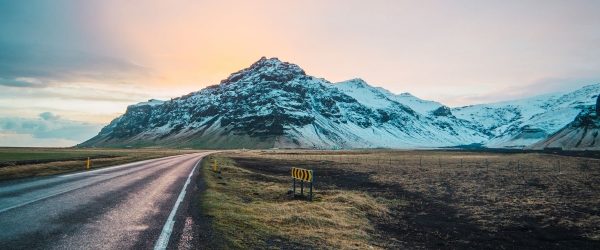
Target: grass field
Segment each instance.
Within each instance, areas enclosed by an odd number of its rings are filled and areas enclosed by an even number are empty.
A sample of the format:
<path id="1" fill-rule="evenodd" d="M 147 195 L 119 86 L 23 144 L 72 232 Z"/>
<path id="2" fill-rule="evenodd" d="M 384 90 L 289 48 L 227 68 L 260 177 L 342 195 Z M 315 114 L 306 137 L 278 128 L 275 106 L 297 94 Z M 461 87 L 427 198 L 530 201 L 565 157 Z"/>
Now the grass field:
<path id="1" fill-rule="evenodd" d="M 84 170 L 86 165 L 86 161 L 88 157 L 92 160 L 91 168 L 97 168 L 142 160 L 169 156 L 184 153 L 196 152 L 198 151 L 186 150 L 162 149 L 87 149 L 65 148 L 0 148 L 0 180 L 49 175 Z"/>
<path id="2" fill-rule="evenodd" d="M 523 248 L 566 249 L 600 249 L 600 161 L 592 159 L 532 153 L 497 153 L 446 151 L 291 151 L 246 151 L 222 153 L 214 156 L 221 164 L 221 175 L 212 173 L 205 160 L 203 169 L 207 182 L 207 190 L 202 197 L 203 211 L 213 218 L 215 230 L 223 235 L 231 248 L 330 248 L 334 249 L 445 248 L 483 248 L 506 249 Z M 291 187 L 290 167 L 306 168 L 315 170 L 315 199 L 312 203 L 293 197 L 287 192 Z"/>

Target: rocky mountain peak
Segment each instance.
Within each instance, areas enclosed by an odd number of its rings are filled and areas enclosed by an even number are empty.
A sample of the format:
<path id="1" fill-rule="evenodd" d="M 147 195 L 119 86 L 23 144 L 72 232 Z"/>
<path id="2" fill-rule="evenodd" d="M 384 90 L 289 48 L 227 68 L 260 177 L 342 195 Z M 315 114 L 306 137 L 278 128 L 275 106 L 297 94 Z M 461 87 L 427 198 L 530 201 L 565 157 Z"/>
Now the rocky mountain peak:
<path id="1" fill-rule="evenodd" d="M 363 88 L 370 87 L 370 85 L 360 78 L 355 78 L 337 83 L 337 84 L 343 85 L 348 85 L 357 88 Z"/>
<path id="2" fill-rule="evenodd" d="M 401 93 L 397 96 L 406 97 L 416 97 L 410 93 L 406 92 L 402 92 L 404 93 Z"/>
<path id="3" fill-rule="evenodd" d="M 227 78 L 221 81 L 221 84 L 225 84 L 244 81 L 257 81 L 255 80 L 285 82 L 300 76 L 306 76 L 305 71 L 297 65 L 290 63 L 280 61 L 277 57 L 270 58 L 262 57 L 249 67 L 232 74 Z"/>

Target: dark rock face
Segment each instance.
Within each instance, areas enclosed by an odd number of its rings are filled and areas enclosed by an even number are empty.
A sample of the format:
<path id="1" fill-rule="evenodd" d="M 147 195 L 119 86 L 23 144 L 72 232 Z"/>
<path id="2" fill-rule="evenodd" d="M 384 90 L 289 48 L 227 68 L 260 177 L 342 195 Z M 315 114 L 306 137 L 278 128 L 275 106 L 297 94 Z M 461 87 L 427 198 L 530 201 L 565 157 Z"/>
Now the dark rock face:
<path id="1" fill-rule="evenodd" d="M 596 116 L 599 116 L 600 118 L 600 93 L 597 98 L 596 96 Z"/>
<path id="2" fill-rule="evenodd" d="M 432 112 L 433 115 L 438 116 L 451 116 L 452 114 L 451 109 L 446 106 L 442 106 Z"/>
<path id="3" fill-rule="evenodd" d="M 283 62 L 276 58 L 267 59 L 266 57 L 262 57 L 248 68 L 239 71 L 232 74 L 227 78 L 221 81 L 221 84 L 233 83 L 253 78 L 254 73 L 261 71 L 260 72 L 258 79 L 265 81 L 278 82 L 287 82 L 298 76 L 306 76 L 305 72 L 301 68 L 294 64 Z"/>
<path id="4" fill-rule="evenodd" d="M 597 114 L 597 106 L 595 112 L 593 109 L 583 110 L 575 119 L 572 123 L 566 127 L 577 128 L 595 129 L 600 128 L 600 118 Z"/>

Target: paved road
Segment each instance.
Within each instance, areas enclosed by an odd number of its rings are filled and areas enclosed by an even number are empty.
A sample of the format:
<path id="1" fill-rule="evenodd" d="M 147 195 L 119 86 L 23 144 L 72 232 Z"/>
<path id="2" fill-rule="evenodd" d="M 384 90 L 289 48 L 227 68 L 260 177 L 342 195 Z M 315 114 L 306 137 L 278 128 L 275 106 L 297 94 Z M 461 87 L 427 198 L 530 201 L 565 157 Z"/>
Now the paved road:
<path id="1" fill-rule="evenodd" d="M 5 182 L 0 182 L 0 249 L 152 249 L 161 238 L 164 247 L 169 244 L 168 248 L 174 248 L 174 241 L 170 235 L 180 236 L 187 234 L 181 232 L 169 233 L 169 223 L 178 209 L 174 209 L 185 196 L 184 185 L 188 191 L 193 185 L 185 185 L 189 180 L 195 178 L 193 170 L 201 158 L 211 152 L 206 152 L 155 159 L 84 172 L 62 175 Z M 175 228 L 180 231 L 187 230 Z"/>

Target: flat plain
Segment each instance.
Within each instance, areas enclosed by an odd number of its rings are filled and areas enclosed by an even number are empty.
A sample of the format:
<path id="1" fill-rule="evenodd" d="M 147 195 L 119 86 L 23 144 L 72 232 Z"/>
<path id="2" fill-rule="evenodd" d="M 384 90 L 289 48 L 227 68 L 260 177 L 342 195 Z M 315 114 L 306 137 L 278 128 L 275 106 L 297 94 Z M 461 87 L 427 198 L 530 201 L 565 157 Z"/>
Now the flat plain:
<path id="1" fill-rule="evenodd" d="M 23 178 L 27 177 L 42 176 L 86 170 L 86 160 L 90 157 L 91 163 L 90 169 L 121 164 L 143 160 L 163 157 L 186 153 L 198 152 L 198 150 L 156 149 L 126 149 L 80 148 L 0 148 L 0 180 Z"/>
<path id="2" fill-rule="evenodd" d="M 600 161 L 590 158 L 538 153 L 515 153 L 448 151 L 354 150 L 350 151 L 264 150 L 227 152 L 216 154 L 204 161 L 203 173 L 208 187 L 200 199 L 203 213 L 214 222 L 214 228 L 229 247 L 255 248 L 339 248 L 372 249 L 406 248 L 545 249 L 600 249 Z M 315 198 L 312 202 L 290 194 L 291 184 L 290 167 L 313 169 L 315 174 Z M 219 164 L 219 173 L 213 173 L 211 163 L 216 160 Z"/>
<path id="3" fill-rule="evenodd" d="M 452 150 L 350 150 L 346 151 L 290 150 L 234 150 L 214 154 L 203 160 L 198 186 L 204 186 L 198 196 L 193 196 L 201 217 L 206 219 L 201 228 L 209 230 L 214 237 L 204 244 L 211 247 L 292 249 L 305 248 L 353 249 L 427 248 L 560 249 L 600 249 L 600 160 L 594 159 L 594 154 L 576 153 L 571 156 L 531 152 L 475 152 Z M 153 149 L 0 148 L 0 180 L 49 175 L 84 170 L 86 158 L 92 159 L 92 169 L 147 159 L 199 151 L 193 150 Z M 315 197 L 311 203 L 301 196 L 290 194 L 292 182 L 290 174 L 291 166 L 314 170 L 315 180 Z M 218 162 L 218 174 L 212 171 L 213 161 Z"/>

